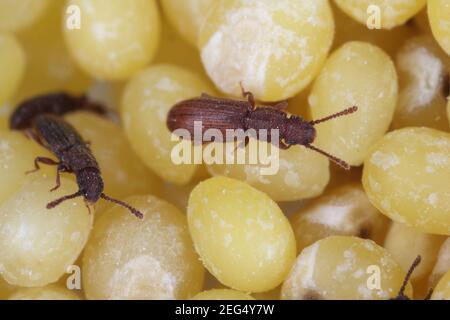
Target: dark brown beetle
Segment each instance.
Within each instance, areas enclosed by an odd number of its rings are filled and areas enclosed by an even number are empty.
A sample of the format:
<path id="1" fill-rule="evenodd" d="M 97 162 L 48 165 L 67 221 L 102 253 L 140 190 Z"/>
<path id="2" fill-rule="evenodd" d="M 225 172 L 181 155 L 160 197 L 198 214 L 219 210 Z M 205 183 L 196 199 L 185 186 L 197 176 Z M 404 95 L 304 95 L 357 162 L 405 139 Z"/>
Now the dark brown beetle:
<path id="1" fill-rule="evenodd" d="M 279 141 L 277 141 L 281 149 L 287 149 L 295 145 L 301 145 L 324 155 L 340 166 L 348 170 L 350 167 L 346 162 L 323 151 L 312 145 L 316 135 L 315 125 L 335 118 L 353 113 L 357 111 L 357 107 L 355 106 L 325 118 L 313 121 L 306 121 L 299 116 L 291 115 L 286 112 L 287 102 L 282 102 L 272 107 L 262 106 L 256 106 L 253 94 L 242 89 L 243 94 L 247 101 L 217 98 L 204 94 L 200 97 L 179 102 L 170 110 L 167 120 L 167 127 L 172 132 L 178 129 L 187 129 L 194 136 L 194 121 L 202 121 L 202 130 L 215 129 L 219 130 L 225 135 L 227 129 L 255 129 L 257 134 L 261 128 L 270 131 L 270 129 L 279 129 Z M 272 143 L 270 134 L 267 134 L 267 141 Z"/>
<path id="2" fill-rule="evenodd" d="M 56 190 L 60 185 L 60 173 L 65 172 L 74 173 L 80 190 L 73 194 L 68 195 L 47 204 L 47 208 L 50 209 L 55 207 L 64 201 L 82 196 L 85 200 L 88 206 L 94 204 L 101 198 L 120 205 L 126 208 L 139 218 L 143 219 L 143 214 L 136 209 L 121 201 L 111 198 L 103 193 L 104 186 L 99 166 L 88 145 L 71 125 L 61 118 L 54 115 L 44 114 L 33 117 L 32 124 L 32 128 L 27 130 L 27 134 L 40 144 L 52 152 L 60 160 L 58 161 L 44 157 L 37 157 L 34 162 L 35 166 L 35 170 L 29 172 L 34 172 L 40 169 L 39 163 L 57 166 L 56 185 L 51 191 Z"/>
<path id="3" fill-rule="evenodd" d="M 15 109 L 10 118 L 10 129 L 23 130 L 31 127 L 33 119 L 38 115 L 43 114 L 63 115 L 67 113 L 79 110 L 83 110 L 90 111 L 101 114 L 106 114 L 107 112 L 106 108 L 89 100 L 86 96 L 73 96 L 63 92 L 58 92 L 37 96 L 26 100 L 19 104 L 19 106 Z"/>

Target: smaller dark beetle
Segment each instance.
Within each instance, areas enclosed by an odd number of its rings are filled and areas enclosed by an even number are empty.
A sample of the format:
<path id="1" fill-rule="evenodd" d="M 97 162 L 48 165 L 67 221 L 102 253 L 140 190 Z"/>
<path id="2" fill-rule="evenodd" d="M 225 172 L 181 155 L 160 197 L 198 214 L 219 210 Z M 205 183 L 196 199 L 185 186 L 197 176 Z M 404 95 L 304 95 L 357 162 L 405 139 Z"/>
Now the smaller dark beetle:
<path id="1" fill-rule="evenodd" d="M 194 121 L 202 121 L 203 132 L 209 129 L 216 129 L 221 131 L 225 135 L 227 129 L 242 129 L 245 131 L 249 129 L 254 129 L 258 133 L 261 128 L 269 131 L 272 129 L 279 129 L 279 137 L 278 146 L 282 149 L 287 149 L 295 145 L 301 145 L 324 155 L 340 166 L 348 170 L 350 167 L 346 162 L 323 151 L 312 145 L 316 135 L 315 125 L 335 118 L 353 113 L 357 111 L 357 107 L 355 106 L 325 118 L 313 121 L 306 121 L 298 116 L 290 115 L 285 111 L 287 107 L 287 102 L 282 102 L 272 107 L 264 106 L 256 106 L 253 94 L 242 89 L 243 94 L 247 101 L 235 100 L 212 97 L 204 94 L 200 97 L 179 102 L 170 110 L 167 120 L 167 127 L 172 132 L 178 129 L 185 129 L 189 131 L 192 137 L 194 134 Z M 273 143 L 269 133 L 267 137 L 267 142 Z"/>
<path id="2" fill-rule="evenodd" d="M 57 166 L 56 185 L 51 191 L 56 190 L 60 185 L 60 173 L 65 172 L 74 173 L 80 190 L 73 194 L 65 196 L 47 204 L 47 208 L 50 209 L 55 207 L 64 201 L 82 196 L 85 200 L 88 206 L 94 204 L 101 198 L 120 205 L 126 208 L 139 218 L 143 219 L 143 214 L 136 209 L 121 201 L 111 198 L 103 193 L 104 186 L 99 166 L 88 145 L 71 125 L 61 118 L 54 115 L 46 114 L 42 114 L 34 117 L 31 123 L 32 127 L 26 131 L 29 136 L 52 152 L 60 160 L 58 161 L 44 157 L 37 157 L 34 162 L 35 166 L 35 170 L 29 172 L 34 172 L 40 169 L 39 163 Z"/>
<path id="3" fill-rule="evenodd" d="M 43 114 L 63 115 L 67 113 L 79 110 L 83 110 L 90 111 L 101 114 L 106 114 L 107 112 L 105 107 L 91 101 L 85 96 L 72 96 L 63 92 L 58 92 L 37 96 L 24 101 L 15 109 L 10 118 L 10 129 L 21 130 L 31 128 L 33 119 L 38 115 Z"/>

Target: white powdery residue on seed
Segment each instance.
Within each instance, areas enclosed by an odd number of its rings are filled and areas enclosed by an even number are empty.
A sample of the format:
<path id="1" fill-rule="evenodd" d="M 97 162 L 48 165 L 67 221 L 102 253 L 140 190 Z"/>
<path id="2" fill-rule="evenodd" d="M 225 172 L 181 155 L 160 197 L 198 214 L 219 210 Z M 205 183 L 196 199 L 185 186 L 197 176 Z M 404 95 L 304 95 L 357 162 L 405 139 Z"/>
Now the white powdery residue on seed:
<path id="1" fill-rule="evenodd" d="M 301 181 L 299 173 L 294 171 L 288 171 L 284 176 L 284 183 L 288 186 L 292 188 L 300 188 L 301 186 Z"/>
<path id="2" fill-rule="evenodd" d="M 368 300 L 372 298 L 372 290 L 368 288 L 367 284 L 364 281 L 364 283 L 359 285 L 358 288 L 358 294 L 364 299 Z"/>
<path id="3" fill-rule="evenodd" d="M 428 105 L 433 100 L 440 88 L 441 77 L 444 66 L 438 57 L 424 47 L 420 47 L 412 48 L 408 47 L 404 52 L 400 54 L 397 60 L 397 65 L 400 70 L 409 74 L 413 79 L 405 89 L 400 94 L 400 99 L 399 104 L 411 112 L 420 107 Z"/>
<path id="4" fill-rule="evenodd" d="M 81 233 L 79 232 L 73 232 L 70 237 L 70 241 L 73 242 L 77 242 L 81 237 Z"/>
<path id="5" fill-rule="evenodd" d="M 229 247 L 233 239 L 232 235 L 229 233 L 228 233 L 224 236 L 223 243 L 226 248 L 228 248 Z"/>
<path id="6" fill-rule="evenodd" d="M 258 225 L 264 230 L 272 230 L 274 227 L 273 223 L 269 222 L 265 219 L 261 219 L 259 216 L 256 221 Z"/>
<path id="7" fill-rule="evenodd" d="M 109 286 L 111 297 L 118 299 L 132 298 L 136 299 L 149 297 L 145 296 L 146 292 L 156 291 L 158 296 L 152 298 L 167 299 L 175 299 L 178 285 L 178 281 L 176 276 L 167 270 L 165 270 L 159 261 L 153 257 L 148 255 L 141 255 L 130 260 L 123 265 L 117 268 L 109 280 Z M 153 290 L 146 290 L 152 288 Z"/>
<path id="8" fill-rule="evenodd" d="M 314 280 L 315 265 L 318 251 L 320 246 L 320 244 L 316 242 L 315 244 L 304 250 L 304 253 L 307 254 L 306 259 L 305 259 L 295 267 L 306 269 L 305 270 L 304 275 L 301 281 L 303 288 L 316 289 L 316 284 Z M 296 274 L 295 270 L 292 274 Z"/>
<path id="9" fill-rule="evenodd" d="M 393 153 L 391 153 L 387 154 L 380 151 L 376 151 L 372 156 L 370 160 L 371 163 L 378 167 L 384 169 L 382 170 L 387 170 L 399 164 L 400 162 L 399 158 Z"/>
<path id="10" fill-rule="evenodd" d="M 428 203 L 433 207 L 436 208 L 438 203 L 438 195 L 435 193 L 433 193 L 429 195 L 427 199 Z"/>
<path id="11" fill-rule="evenodd" d="M 162 91 L 173 92 L 181 91 L 183 89 L 182 88 L 179 84 L 168 77 L 162 77 L 154 86 L 155 88 Z"/>
<path id="12" fill-rule="evenodd" d="M 260 170 L 261 168 L 255 165 L 245 165 L 244 168 L 244 172 L 246 175 L 245 181 L 251 185 L 255 183 L 260 183 L 266 185 L 268 185 L 272 182 L 265 176 L 260 174 Z"/>
<path id="13" fill-rule="evenodd" d="M 365 273 L 363 269 L 359 269 L 357 270 L 353 273 L 353 277 L 356 279 L 358 279 L 365 275 Z"/>
<path id="14" fill-rule="evenodd" d="M 281 26 L 273 19 L 274 9 L 263 1 L 241 6 L 226 13 L 225 21 L 211 37 L 201 51 L 201 56 L 208 74 L 224 92 L 233 93 L 239 93 L 239 82 L 243 81 L 249 90 L 258 95 L 264 94 L 267 74 L 272 57 L 279 60 L 283 60 L 292 50 L 292 46 L 300 48 L 296 50 L 302 57 L 302 62 L 297 66 L 297 70 L 291 70 L 289 78 L 296 78 L 313 59 L 308 59 L 305 49 L 301 51 L 301 45 L 306 43 L 307 39 L 300 37 L 294 32 Z M 285 78 L 277 80 L 287 82 L 292 81 Z M 245 35 L 252 35 L 246 38 Z"/>
<path id="15" fill-rule="evenodd" d="M 442 153 L 430 152 L 432 153 L 430 153 L 426 155 L 426 159 L 427 163 L 434 166 L 438 166 L 443 167 L 449 165 L 449 155 Z"/>
<path id="16" fill-rule="evenodd" d="M 109 23 L 101 22 L 94 22 L 91 27 L 91 31 L 94 37 L 97 41 L 101 43 L 111 39 L 115 39 L 117 35 L 117 32 L 112 27 Z"/>
<path id="17" fill-rule="evenodd" d="M 326 205 L 321 205 L 318 209 L 311 212 L 305 215 L 305 217 L 309 222 L 326 226 L 332 229 L 341 231 L 348 232 L 353 230 L 353 225 L 351 222 L 352 204 L 346 205 L 328 205 L 324 204 Z"/>
<path id="18" fill-rule="evenodd" d="M 381 188 L 380 183 L 378 183 L 370 174 L 368 177 L 368 180 L 370 188 L 377 193 L 379 193 L 381 192 Z"/>

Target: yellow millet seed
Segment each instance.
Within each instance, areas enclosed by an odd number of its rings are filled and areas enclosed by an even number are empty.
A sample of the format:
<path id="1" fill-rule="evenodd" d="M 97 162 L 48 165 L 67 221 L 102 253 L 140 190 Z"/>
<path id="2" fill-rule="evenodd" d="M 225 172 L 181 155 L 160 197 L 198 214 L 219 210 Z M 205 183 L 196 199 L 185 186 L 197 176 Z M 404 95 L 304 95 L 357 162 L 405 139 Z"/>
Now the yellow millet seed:
<path id="1" fill-rule="evenodd" d="M 332 236 L 321 240 L 304 249 L 297 259 L 282 287 L 281 298 L 288 300 L 312 300 L 331 299 L 358 300 L 389 299 L 397 296 L 407 274 L 385 249 L 371 241 L 349 236 Z M 408 297 L 412 297 L 412 286 L 408 284 L 405 293 Z"/>
<path id="2" fill-rule="evenodd" d="M 207 93 L 212 91 L 206 80 L 190 71 L 174 65 L 163 64 L 152 66 L 135 75 L 128 83 L 124 91 L 121 104 L 121 113 L 125 132 L 131 145 L 136 153 L 146 165 L 164 180 L 179 185 L 189 183 L 199 165 L 187 164 L 178 165 L 173 162 L 171 154 L 174 146 L 178 144 L 178 140 L 172 141 L 172 136 L 167 127 L 167 114 L 174 105 L 180 101 L 198 96 L 203 92 Z M 190 149 L 192 142 L 185 139 L 182 144 Z"/>
<path id="3" fill-rule="evenodd" d="M 189 228 L 195 247 L 205 266 L 221 283 L 234 289 L 246 292 L 263 292 L 273 289 L 283 281 L 289 270 L 295 258 L 295 239 L 291 226 L 276 203 L 265 194 L 251 187 L 243 182 L 224 177 L 214 177 L 200 183 L 191 193 L 188 205 L 188 220 Z"/>
<path id="4" fill-rule="evenodd" d="M 440 280 L 434 290 L 432 295 L 431 300 L 450 300 L 450 269 Z"/>
<path id="5" fill-rule="evenodd" d="M 411 276 L 411 280 L 421 279 L 429 275 L 437 259 L 438 253 L 442 243 L 445 239 L 445 237 L 420 232 L 401 223 L 393 222 L 388 232 L 383 246 L 389 251 L 397 262 L 406 270 L 410 267 L 412 262 L 419 254 L 421 257 L 421 262 L 416 268 Z"/>
<path id="6" fill-rule="evenodd" d="M 312 201 L 299 211 L 292 216 L 291 222 L 297 241 L 297 249 L 299 253 L 306 247 L 321 239 L 334 235 L 338 235 L 357 236 L 362 238 L 371 239 L 380 244 L 382 244 L 386 231 L 388 220 L 374 207 L 370 203 L 362 188 L 359 184 L 350 184 L 333 189 Z"/>
<path id="7" fill-rule="evenodd" d="M 73 57 L 85 72 L 97 78 L 108 80 L 121 80 L 126 79 L 149 63 L 153 58 L 158 47 L 160 34 L 160 21 L 158 7 L 155 0 L 69 0 L 67 6 L 79 6 L 82 19 L 80 28 L 71 28 L 63 27 L 65 37 L 69 50 Z"/>
<path id="8" fill-rule="evenodd" d="M 327 158 L 313 151 L 300 146 L 294 146 L 288 150 L 279 150 L 279 158 L 275 158 L 274 147 L 272 145 L 261 141 L 257 142 L 252 139 L 244 151 L 250 156 L 253 152 L 254 156 L 261 150 L 273 150 L 268 152 L 268 156 L 272 156 L 270 165 L 256 164 L 214 164 L 208 165 L 209 172 L 214 176 L 225 176 L 244 181 L 259 190 L 263 191 L 275 201 L 292 201 L 314 197 L 320 195 L 327 185 L 330 177 L 329 166 L 329 162 Z"/>
<path id="9" fill-rule="evenodd" d="M 201 291 L 203 284 L 204 270 L 194 249 L 189 234 L 185 216 L 171 204 L 152 196 L 134 196 L 124 200 L 145 214 L 143 220 L 138 219 L 123 207 L 115 206 L 103 214 L 96 222 L 94 230 L 89 242 L 84 251 L 82 271 L 83 277 L 83 285 L 87 299 L 187 299 Z"/>
<path id="10" fill-rule="evenodd" d="M 363 173 L 363 185 L 371 203 L 383 213 L 395 221 L 411 226 L 422 232 L 435 234 L 450 235 L 450 189 L 448 188 L 450 179 L 450 134 L 445 132 L 427 128 L 416 128 L 412 127 L 391 132 L 383 137 L 374 147 L 365 161 Z"/>
<path id="11" fill-rule="evenodd" d="M 334 32 L 334 24 L 332 12 L 328 0 L 309 0 L 305 1 L 291 0 L 220 0 L 209 13 L 200 30 L 198 43 L 203 63 L 208 74 L 218 88 L 226 94 L 237 96 L 241 96 L 240 82 L 259 99 L 263 101 L 278 101 L 292 97 L 307 86 L 320 70 L 332 44 Z"/>
<path id="12" fill-rule="evenodd" d="M 47 209 L 47 203 L 77 191 L 79 187 L 69 179 L 61 178 L 61 185 L 57 190 L 49 192 L 56 185 L 54 176 L 45 178 L 41 177 L 31 178 L 16 192 L 0 205 L 0 272 L 7 282 L 14 285 L 30 287 L 44 286 L 57 280 L 65 273 L 68 266 L 74 263 L 86 244 L 92 226 L 93 218 L 81 197 L 66 201 L 52 209 Z"/>
<path id="13" fill-rule="evenodd" d="M 23 29 L 30 26 L 42 16 L 48 8 L 50 0 L 0 0 L 0 31 L 11 31 L 15 32 Z"/>
<path id="14" fill-rule="evenodd" d="M 309 99 L 311 113 L 313 119 L 319 119 L 343 110 L 352 106 L 358 106 L 358 111 L 352 114 L 317 125 L 317 136 L 315 144 L 330 153 L 346 161 L 351 165 L 357 166 L 361 165 L 373 144 L 380 139 L 388 129 L 392 120 L 397 101 L 398 91 L 397 75 L 394 64 L 389 56 L 376 46 L 368 43 L 355 41 L 346 43 L 332 54 L 321 71 L 313 86 Z"/>
<path id="15" fill-rule="evenodd" d="M 26 64 L 26 57 L 22 45 L 19 43 L 14 35 L 8 33 L 0 32 L 0 105 L 4 104 L 15 93 L 23 78 Z"/>
<path id="16" fill-rule="evenodd" d="M 447 0 L 428 0 L 428 16 L 431 28 L 434 36 L 437 41 L 448 55 L 450 55 L 450 2 Z"/>

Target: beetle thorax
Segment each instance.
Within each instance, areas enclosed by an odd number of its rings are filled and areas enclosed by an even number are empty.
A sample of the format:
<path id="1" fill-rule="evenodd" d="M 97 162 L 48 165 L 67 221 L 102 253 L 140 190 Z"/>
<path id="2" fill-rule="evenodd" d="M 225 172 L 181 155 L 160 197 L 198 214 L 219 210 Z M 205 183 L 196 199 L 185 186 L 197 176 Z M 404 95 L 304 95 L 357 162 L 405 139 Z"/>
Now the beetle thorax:
<path id="1" fill-rule="evenodd" d="M 291 116 L 288 120 L 284 126 L 283 131 L 283 137 L 285 141 L 288 145 L 308 145 L 312 143 L 315 139 L 316 135 L 316 131 L 313 125 L 299 117 L 295 116 Z"/>

